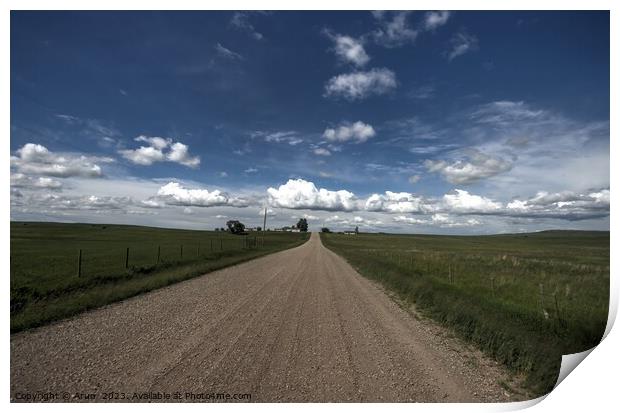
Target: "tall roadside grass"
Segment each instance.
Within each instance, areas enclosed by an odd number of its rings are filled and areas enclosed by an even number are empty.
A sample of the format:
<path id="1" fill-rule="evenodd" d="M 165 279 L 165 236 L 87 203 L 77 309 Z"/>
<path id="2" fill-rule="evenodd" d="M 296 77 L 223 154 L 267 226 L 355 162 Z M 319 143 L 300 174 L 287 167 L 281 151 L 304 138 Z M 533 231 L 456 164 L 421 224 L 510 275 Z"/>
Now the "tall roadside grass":
<path id="1" fill-rule="evenodd" d="M 377 280 L 405 301 L 412 303 L 423 313 L 447 326 L 520 375 L 525 376 L 525 383 L 534 396 L 545 394 L 552 389 L 557 379 L 562 355 L 583 351 L 599 343 L 606 325 L 609 295 L 609 232 L 552 231 L 533 234 L 465 237 L 369 234 L 352 235 L 322 234 L 323 244 L 346 259 L 364 276 Z"/>

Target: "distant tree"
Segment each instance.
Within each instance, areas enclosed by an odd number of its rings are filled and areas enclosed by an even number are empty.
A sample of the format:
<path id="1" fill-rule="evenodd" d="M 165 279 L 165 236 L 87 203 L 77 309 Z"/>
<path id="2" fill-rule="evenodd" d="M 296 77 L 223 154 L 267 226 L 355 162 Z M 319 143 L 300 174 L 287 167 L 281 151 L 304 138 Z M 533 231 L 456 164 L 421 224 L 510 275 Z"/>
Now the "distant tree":
<path id="1" fill-rule="evenodd" d="M 218 228 L 217 226 L 215 229 L 216 232 L 219 232 L 220 230 L 219 226 Z"/>
<path id="2" fill-rule="evenodd" d="M 229 231 L 233 234 L 240 234 L 244 232 L 245 230 L 245 225 L 239 221 L 237 220 L 228 220 L 226 224 L 228 228 Z"/>
<path id="3" fill-rule="evenodd" d="M 221 231 L 223 232 L 226 231 L 225 228 L 221 227 L 220 230 Z"/>
<path id="4" fill-rule="evenodd" d="M 262 231 L 262 227 L 258 226 L 257 228 L 256 226 L 256 231 Z"/>
<path id="5" fill-rule="evenodd" d="M 323 227 L 322 229 L 321 227 L 321 232 L 325 233 L 329 233 L 331 232 L 329 228 L 325 227 Z"/>
<path id="6" fill-rule="evenodd" d="M 355 228 L 355 233 L 358 234 L 359 234 L 359 228 L 357 225 Z"/>
<path id="7" fill-rule="evenodd" d="M 308 226 L 306 218 L 300 218 L 296 226 L 299 230 L 303 232 L 307 232 L 308 228 Z"/>

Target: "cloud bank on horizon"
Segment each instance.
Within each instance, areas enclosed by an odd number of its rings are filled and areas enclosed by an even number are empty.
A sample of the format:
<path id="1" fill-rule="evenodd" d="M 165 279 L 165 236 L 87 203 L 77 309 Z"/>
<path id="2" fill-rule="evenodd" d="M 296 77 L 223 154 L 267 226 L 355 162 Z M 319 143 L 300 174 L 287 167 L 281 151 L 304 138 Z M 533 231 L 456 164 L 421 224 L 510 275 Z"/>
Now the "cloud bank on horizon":
<path id="1" fill-rule="evenodd" d="M 11 219 L 123 223 L 201 229 L 220 228 L 227 219 L 236 218 L 250 225 L 262 225 L 262 210 L 268 209 L 268 228 L 290 225 L 304 216 L 314 231 L 323 226 L 341 230 L 357 226 L 366 231 L 449 233 L 470 234 L 565 229 L 608 230 L 610 205 L 609 98 L 609 20 L 606 12 L 234 12 L 78 13 L 14 12 L 11 17 Z M 168 22 L 159 34 L 148 30 L 155 21 Z M 96 32 L 118 40 L 113 47 Z"/>

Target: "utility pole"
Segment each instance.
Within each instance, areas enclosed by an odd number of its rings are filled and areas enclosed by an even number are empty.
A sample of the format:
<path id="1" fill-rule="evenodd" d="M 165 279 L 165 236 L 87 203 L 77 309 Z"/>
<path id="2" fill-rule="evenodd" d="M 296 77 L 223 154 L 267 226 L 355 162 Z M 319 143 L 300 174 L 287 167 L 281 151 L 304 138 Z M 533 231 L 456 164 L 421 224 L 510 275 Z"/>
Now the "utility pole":
<path id="1" fill-rule="evenodd" d="M 264 215 L 263 230 L 264 231 L 266 231 L 266 227 L 267 211 L 267 207 L 265 207 Z"/>

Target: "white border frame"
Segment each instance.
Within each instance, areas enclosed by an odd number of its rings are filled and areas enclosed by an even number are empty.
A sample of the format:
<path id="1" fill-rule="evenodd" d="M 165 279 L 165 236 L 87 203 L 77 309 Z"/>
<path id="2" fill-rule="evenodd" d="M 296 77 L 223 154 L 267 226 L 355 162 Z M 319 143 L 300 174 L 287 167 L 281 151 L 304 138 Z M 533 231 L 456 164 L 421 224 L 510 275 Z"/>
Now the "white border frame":
<path id="1" fill-rule="evenodd" d="M 4 84 L 1 115 L 4 132 L 10 137 L 10 16 L 10 10 L 169 10 L 342 10 L 410 10 L 610 10 L 610 85 L 611 89 L 610 114 L 610 132 L 611 182 L 617 173 L 618 145 L 612 137 L 617 137 L 617 115 L 618 83 L 615 74 L 619 73 L 618 58 L 618 2 L 599 0 L 579 1 L 527 0 L 513 1 L 472 0 L 468 1 L 446 0 L 409 2 L 401 0 L 370 1 L 366 0 L 348 1 L 319 0 L 293 3 L 281 0 L 248 1 L 240 0 L 212 3 L 188 0 L 139 2 L 130 0 L 96 0 L 85 2 L 73 0 L 64 0 L 53 2 L 38 0 L 9 0 L 4 2 L 1 49 L 6 63 L 0 67 Z M 612 191 L 610 224 L 611 236 L 611 291 L 609 320 L 604 340 L 560 385 L 545 398 L 526 402 L 503 404 L 337 404 L 213 404 L 206 406 L 199 404 L 181 405 L 186 409 L 196 411 L 207 408 L 216 411 L 236 411 L 250 408 L 265 411 L 287 411 L 292 408 L 299 411 L 319 409 L 326 411 L 348 410 L 357 412 L 388 408 L 395 411 L 452 411 L 456 412 L 483 411 L 507 411 L 530 407 L 532 412 L 553 411 L 608 411 L 609 407 L 617 404 L 618 350 L 620 343 L 617 329 L 612 329 L 618 306 L 618 285 L 615 255 L 618 245 L 616 238 L 616 193 Z M 10 254 L 10 202 L 9 156 L 10 138 L 6 138 L 3 160 L 6 164 L 0 173 L 4 186 L 3 201 L 0 207 L 4 218 L 0 223 L 3 235 L 1 251 L 5 280 L 1 293 L 5 308 L 10 300 L 9 276 Z M 4 373 L 1 380 L 4 391 L 1 397 L 11 410 L 23 412 L 41 409 L 52 412 L 79 411 L 85 409 L 83 404 L 48 404 L 26 405 L 9 403 L 10 352 L 9 313 L 5 312 L 2 322 L 5 346 L 2 355 Z M 157 404 L 148 405 L 114 406 L 122 411 L 146 410 L 161 411 L 165 409 L 182 407 Z M 110 407 L 104 403 L 87 407 L 96 411 L 107 411 Z"/>

